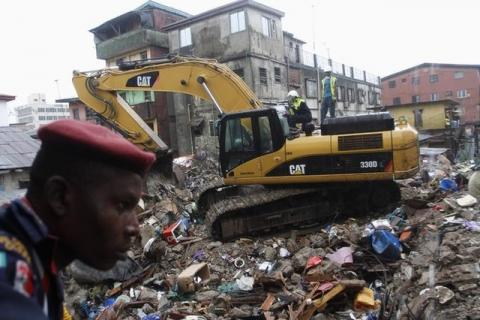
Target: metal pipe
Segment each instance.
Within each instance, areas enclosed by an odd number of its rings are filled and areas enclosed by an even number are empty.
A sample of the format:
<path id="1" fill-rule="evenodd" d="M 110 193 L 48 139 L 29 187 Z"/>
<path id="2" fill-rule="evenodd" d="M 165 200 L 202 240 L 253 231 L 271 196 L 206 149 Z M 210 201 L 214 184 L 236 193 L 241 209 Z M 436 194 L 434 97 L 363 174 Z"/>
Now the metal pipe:
<path id="1" fill-rule="evenodd" d="M 218 103 L 213 95 L 206 84 L 205 78 L 201 76 L 200 75 L 197 79 L 197 81 L 200 85 L 201 84 L 205 91 L 212 101 L 217 109 L 218 109 L 219 113 L 222 114 L 224 113 L 220 107 Z"/>

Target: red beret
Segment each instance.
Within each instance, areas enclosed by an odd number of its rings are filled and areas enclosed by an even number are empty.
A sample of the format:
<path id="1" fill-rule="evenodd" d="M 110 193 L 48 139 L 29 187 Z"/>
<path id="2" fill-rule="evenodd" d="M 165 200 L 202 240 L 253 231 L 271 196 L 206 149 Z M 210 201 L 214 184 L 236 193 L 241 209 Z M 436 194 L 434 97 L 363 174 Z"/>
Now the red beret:
<path id="1" fill-rule="evenodd" d="M 72 152 L 81 152 L 88 157 L 97 158 L 101 158 L 111 160 L 115 163 L 121 163 L 128 166 L 126 168 L 135 172 L 144 173 L 148 170 L 155 160 L 155 155 L 149 152 L 145 152 L 121 136 L 111 131 L 104 127 L 86 122 L 71 120 L 58 120 L 41 127 L 38 131 L 38 136 L 42 143 L 42 147 L 48 148 L 51 146 L 68 146 Z"/>

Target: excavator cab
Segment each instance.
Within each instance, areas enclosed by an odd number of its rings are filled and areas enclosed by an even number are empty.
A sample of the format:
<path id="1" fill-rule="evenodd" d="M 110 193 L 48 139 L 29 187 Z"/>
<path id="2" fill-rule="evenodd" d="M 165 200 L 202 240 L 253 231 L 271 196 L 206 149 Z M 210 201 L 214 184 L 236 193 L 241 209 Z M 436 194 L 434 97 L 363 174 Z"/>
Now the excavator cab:
<path id="1" fill-rule="evenodd" d="M 227 114 L 223 115 L 220 121 L 219 141 L 220 147 L 220 160 L 221 170 L 224 177 L 232 177 L 234 173 L 233 169 L 243 163 L 256 159 L 261 156 L 279 150 L 285 143 L 285 133 L 275 109 L 258 109 L 250 111 Z"/>

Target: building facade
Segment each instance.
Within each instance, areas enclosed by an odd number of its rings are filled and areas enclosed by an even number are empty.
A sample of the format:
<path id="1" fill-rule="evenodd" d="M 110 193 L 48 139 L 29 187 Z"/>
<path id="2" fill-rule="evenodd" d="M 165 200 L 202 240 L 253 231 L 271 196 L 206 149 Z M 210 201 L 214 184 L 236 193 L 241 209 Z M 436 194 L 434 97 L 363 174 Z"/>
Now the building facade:
<path id="1" fill-rule="evenodd" d="M 152 1 L 148 1 L 138 8 L 110 20 L 95 28 L 90 30 L 94 35 L 97 58 L 105 60 L 106 66 L 111 67 L 119 65 L 125 62 L 140 60 L 162 58 L 169 53 L 169 47 L 168 34 L 161 30 L 164 26 L 189 17 L 192 15 Z M 130 105 L 135 106 L 135 110 L 142 118 L 159 136 L 166 144 L 176 149 L 175 130 L 175 116 L 174 108 L 171 103 L 167 103 L 167 94 L 158 92 L 157 93 L 138 91 L 126 91 L 122 95 Z"/>
<path id="2" fill-rule="evenodd" d="M 3 126 L 8 126 L 10 121 L 9 120 L 9 110 L 7 104 L 7 102 L 15 100 L 15 96 L 8 95 L 4 94 L 0 94 L 0 127 Z"/>
<path id="3" fill-rule="evenodd" d="M 70 118 L 69 107 L 65 104 L 47 104 L 45 94 L 36 93 L 38 94 L 31 94 L 28 98 L 28 103 L 24 105 L 16 107 L 15 110 L 18 123 L 29 125 L 33 125 L 36 129 L 55 120 L 66 119 Z"/>
<path id="4" fill-rule="evenodd" d="M 382 78 L 382 100 L 385 105 L 398 105 L 410 103 L 419 103 L 447 99 L 451 99 L 458 102 L 463 114 L 461 120 L 462 123 L 471 124 L 476 124 L 480 122 L 480 65 L 438 64 L 428 63 L 424 63 L 419 65 L 393 74 L 386 77 Z"/>

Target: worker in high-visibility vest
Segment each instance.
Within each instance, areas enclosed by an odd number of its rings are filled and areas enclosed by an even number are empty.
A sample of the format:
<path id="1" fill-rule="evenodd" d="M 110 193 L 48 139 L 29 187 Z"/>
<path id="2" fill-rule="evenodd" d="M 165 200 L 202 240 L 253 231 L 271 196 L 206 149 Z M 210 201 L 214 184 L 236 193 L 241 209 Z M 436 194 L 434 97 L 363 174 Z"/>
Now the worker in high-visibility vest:
<path id="1" fill-rule="evenodd" d="M 287 117 L 288 123 L 290 128 L 295 128 L 297 123 L 302 125 L 302 130 L 304 131 L 307 124 L 312 121 L 312 115 L 310 110 L 303 99 L 299 95 L 297 91 L 291 89 L 287 95 L 289 105 Z"/>
<path id="2" fill-rule="evenodd" d="M 321 116 L 321 124 L 326 117 L 328 111 L 331 118 L 335 118 L 336 94 L 336 77 L 331 74 L 332 71 L 330 66 L 325 67 L 325 76 L 321 83 L 322 87 L 322 93 Z"/>

